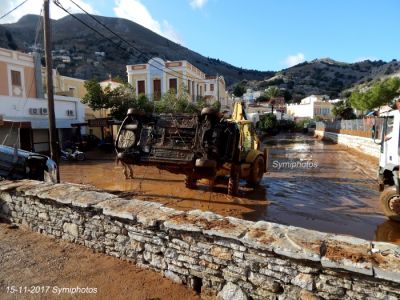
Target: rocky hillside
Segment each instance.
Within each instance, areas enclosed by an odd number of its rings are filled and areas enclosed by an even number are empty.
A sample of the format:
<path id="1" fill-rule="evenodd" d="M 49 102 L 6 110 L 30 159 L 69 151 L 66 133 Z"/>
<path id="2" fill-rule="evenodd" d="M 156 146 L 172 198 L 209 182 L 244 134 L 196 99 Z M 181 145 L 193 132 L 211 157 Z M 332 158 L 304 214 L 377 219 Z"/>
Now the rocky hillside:
<path id="1" fill-rule="evenodd" d="M 382 61 L 372 61 L 368 60 L 351 64 L 339 62 L 327 58 L 325 59 L 317 59 L 310 62 L 305 62 L 279 72 L 274 76 L 261 81 L 246 81 L 241 83 L 247 87 L 259 90 L 268 88 L 268 86 L 274 85 L 289 92 L 295 101 L 311 94 L 321 94 L 328 95 L 332 98 L 338 97 L 344 91 L 370 83 L 389 76 L 400 76 L 400 61 L 393 60 L 387 63 Z"/>
<path id="2" fill-rule="evenodd" d="M 134 45 L 138 50 L 124 51 L 120 49 L 107 39 L 102 37 L 80 23 L 70 15 L 59 20 L 52 20 L 52 34 L 54 54 L 56 58 L 54 65 L 64 75 L 85 79 L 97 78 L 102 79 L 108 78 L 108 73 L 126 78 L 126 65 L 147 62 L 149 58 L 156 56 L 170 60 L 187 60 L 206 73 L 212 75 L 223 74 L 229 85 L 244 79 L 259 80 L 273 76 L 275 72 L 262 72 L 254 70 L 248 70 L 236 67 L 218 59 L 205 57 L 187 48 L 173 42 L 133 22 L 121 18 L 97 17 L 106 26 Z M 0 25 L 0 47 L 29 51 L 34 42 L 36 26 L 39 17 L 35 15 L 26 15 L 16 23 Z M 120 42 L 120 40 L 85 14 L 76 14 L 77 17 L 98 30 L 115 42 Z M 61 56 L 71 56 L 71 62 L 63 62 Z M 104 52 L 104 56 L 98 54 L 94 52 Z M 121 43 L 126 48 L 127 44 Z"/>

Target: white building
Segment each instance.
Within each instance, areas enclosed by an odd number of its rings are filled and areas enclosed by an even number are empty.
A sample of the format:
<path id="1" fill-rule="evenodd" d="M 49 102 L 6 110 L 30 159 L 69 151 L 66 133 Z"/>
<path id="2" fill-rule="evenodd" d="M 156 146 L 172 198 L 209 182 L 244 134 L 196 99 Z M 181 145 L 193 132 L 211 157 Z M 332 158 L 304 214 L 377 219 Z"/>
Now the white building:
<path id="1" fill-rule="evenodd" d="M 246 93 L 243 94 L 242 98 L 244 102 L 248 105 L 248 104 L 252 104 L 255 103 L 255 100 L 260 97 L 263 93 L 262 91 L 253 91 L 252 89 L 248 89 L 247 88 Z"/>
<path id="2" fill-rule="evenodd" d="M 300 104 L 287 104 L 286 109 L 287 107 L 287 114 L 291 116 L 296 119 L 297 118 L 307 118 L 314 119 L 316 118 L 329 119 L 333 118 L 332 112 L 333 104 L 326 100 L 330 97 L 323 95 L 311 95 L 301 100 Z"/>

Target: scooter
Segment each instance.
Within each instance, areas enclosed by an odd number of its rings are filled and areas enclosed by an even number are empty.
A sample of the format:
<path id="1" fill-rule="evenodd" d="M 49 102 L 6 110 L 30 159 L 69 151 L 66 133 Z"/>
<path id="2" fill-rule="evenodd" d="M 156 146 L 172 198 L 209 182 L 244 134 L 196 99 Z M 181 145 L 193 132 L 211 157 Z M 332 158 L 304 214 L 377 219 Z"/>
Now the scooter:
<path id="1" fill-rule="evenodd" d="M 67 149 L 61 149 L 61 154 L 60 156 L 62 160 L 67 161 L 75 160 L 76 161 L 84 161 L 86 158 L 86 156 L 84 152 L 78 150 L 78 148 L 73 149 L 69 148 Z"/>

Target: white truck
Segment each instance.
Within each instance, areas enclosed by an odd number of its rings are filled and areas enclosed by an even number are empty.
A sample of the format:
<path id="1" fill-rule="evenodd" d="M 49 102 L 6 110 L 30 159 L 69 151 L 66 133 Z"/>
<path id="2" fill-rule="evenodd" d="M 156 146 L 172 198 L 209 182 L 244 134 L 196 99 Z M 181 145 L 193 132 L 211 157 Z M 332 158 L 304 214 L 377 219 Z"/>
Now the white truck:
<path id="1" fill-rule="evenodd" d="M 383 126 L 379 137 L 380 151 L 378 175 L 379 191 L 381 192 L 380 199 L 381 206 L 384 213 L 389 219 L 400 222 L 400 182 L 399 178 L 400 136 L 400 110 L 391 110 L 380 115 L 380 117 L 384 119 Z M 376 136 L 376 129 L 374 125 L 372 134 L 375 142 Z"/>

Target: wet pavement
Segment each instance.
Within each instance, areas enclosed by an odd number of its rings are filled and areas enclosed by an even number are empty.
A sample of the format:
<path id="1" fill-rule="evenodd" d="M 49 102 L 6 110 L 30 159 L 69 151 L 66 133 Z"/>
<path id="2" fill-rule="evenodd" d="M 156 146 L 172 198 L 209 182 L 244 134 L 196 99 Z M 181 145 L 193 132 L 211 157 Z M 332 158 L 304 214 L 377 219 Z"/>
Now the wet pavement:
<path id="1" fill-rule="evenodd" d="M 109 160 L 90 160 L 80 163 L 65 163 L 61 165 L 61 179 L 65 182 L 88 183 L 128 198 L 132 197 L 164 203 L 168 206 L 183 210 L 195 209 L 210 210 L 225 216 L 234 216 L 250 220 L 263 220 L 335 233 L 347 234 L 367 239 L 400 243 L 400 223 L 388 221 L 379 207 L 379 194 L 376 189 L 376 180 L 377 160 L 349 150 L 342 146 L 318 140 L 311 136 L 299 134 L 285 134 L 266 139 L 266 145 L 270 149 L 269 168 L 259 187 L 254 190 L 246 186 L 245 181 L 241 182 L 239 198 L 226 195 L 226 182 L 217 183 L 211 190 L 207 181 L 201 181 L 196 190 L 186 189 L 183 181 L 185 176 L 172 174 L 152 167 L 134 167 L 134 179 L 125 179 L 122 173 L 122 167 L 116 165 L 109 155 L 103 157 Z"/>

